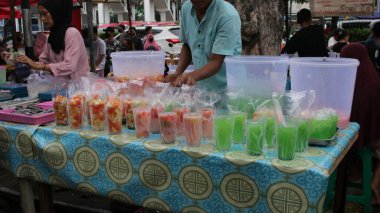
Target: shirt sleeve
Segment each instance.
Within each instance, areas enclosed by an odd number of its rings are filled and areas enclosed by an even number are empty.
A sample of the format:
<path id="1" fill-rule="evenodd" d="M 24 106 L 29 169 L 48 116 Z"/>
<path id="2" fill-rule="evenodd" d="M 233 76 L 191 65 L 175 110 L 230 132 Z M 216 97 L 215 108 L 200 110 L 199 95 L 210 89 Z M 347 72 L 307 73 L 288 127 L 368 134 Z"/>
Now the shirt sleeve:
<path id="1" fill-rule="evenodd" d="M 180 39 L 182 43 L 188 43 L 185 35 L 186 35 L 185 31 L 186 27 L 186 20 L 185 15 L 191 15 L 186 13 L 190 13 L 190 10 L 186 10 L 186 5 L 187 1 L 182 7 L 181 21 L 181 25 L 180 30 L 179 39 Z"/>
<path id="2" fill-rule="evenodd" d="M 65 39 L 65 41 L 64 60 L 61 62 L 49 64 L 49 66 L 54 76 L 67 76 L 73 73 L 80 68 L 83 64 L 81 55 L 84 52 L 80 50 L 82 49 L 80 48 L 85 48 L 84 46 L 83 39 L 79 32 L 75 30 L 68 28 L 66 32 Z"/>
<path id="3" fill-rule="evenodd" d="M 241 26 L 240 17 L 233 16 L 226 21 L 221 25 L 217 31 L 215 39 L 213 43 L 212 52 L 212 53 L 222 55 L 228 56 L 230 55 L 234 55 L 235 50 L 236 46 L 240 42 L 241 37 L 236 35 L 242 34 L 241 33 Z"/>
<path id="4" fill-rule="evenodd" d="M 99 49 L 100 53 L 99 54 L 101 55 L 105 55 L 106 53 L 106 45 L 104 41 L 102 40 L 100 40 L 100 44 L 99 47 L 100 45 Z"/>
<path id="5" fill-rule="evenodd" d="M 48 42 L 46 42 L 44 46 L 43 50 L 39 57 L 39 61 L 40 63 L 44 63 L 46 64 L 50 63 L 49 56 L 48 58 L 49 53 Z"/>
<path id="6" fill-rule="evenodd" d="M 297 34 L 294 35 L 294 36 L 290 38 L 286 44 L 285 48 L 285 52 L 288 54 L 293 54 L 297 52 L 298 50 Z"/>

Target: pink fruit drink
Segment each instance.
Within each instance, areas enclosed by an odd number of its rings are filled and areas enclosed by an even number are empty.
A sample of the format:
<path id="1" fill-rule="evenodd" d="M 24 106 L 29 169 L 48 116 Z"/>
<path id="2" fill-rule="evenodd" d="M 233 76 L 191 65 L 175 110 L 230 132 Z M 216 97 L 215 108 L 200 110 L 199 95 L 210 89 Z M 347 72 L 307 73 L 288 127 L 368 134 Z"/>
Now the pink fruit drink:
<path id="1" fill-rule="evenodd" d="M 159 113 L 159 118 L 161 135 L 162 143 L 166 144 L 170 144 L 175 142 L 176 138 L 176 113 L 172 112 L 165 112 L 163 113 Z"/>
<path id="2" fill-rule="evenodd" d="M 160 132 L 160 128 L 159 113 L 163 112 L 164 110 L 163 106 L 159 105 L 155 105 L 151 107 L 151 111 L 150 130 L 151 133 L 158 133 Z"/>
<path id="3" fill-rule="evenodd" d="M 202 114 L 203 118 L 202 123 L 203 138 L 207 139 L 211 139 L 214 138 L 214 116 L 215 112 L 214 109 L 208 108 L 206 109 L 202 109 Z"/>
<path id="4" fill-rule="evenodd" d="M 188 146 L 200 146 L 202 135 L 202 115 L 198 113 L 186 113 L 184 116 L 184 121 L 185 133 L 186 141 Z"/>
<path id="5" fill-rule="evenodd" d="M 176 131 L 177 136 L 184 136 L 184 114 L 189 112 L 190 110 L 188 108 L 184 107 L 177 107 L 179 108 L 174 108 L 173 111 L 177 114 L 176 127 Z"/>

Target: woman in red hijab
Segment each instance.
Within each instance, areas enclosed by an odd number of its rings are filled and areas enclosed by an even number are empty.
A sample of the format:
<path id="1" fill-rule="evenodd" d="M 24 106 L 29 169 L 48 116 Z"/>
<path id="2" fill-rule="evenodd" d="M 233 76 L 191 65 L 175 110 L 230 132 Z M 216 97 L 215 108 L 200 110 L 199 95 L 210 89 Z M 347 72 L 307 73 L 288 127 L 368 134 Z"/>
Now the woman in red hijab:
<path id="1" fill-rule="evenodd" d="M 374 171 L 372 181 L 372 188 L 376 204 L 380 204 L 379 188 L 380 174 L 380 79 L 372 63 L 365 47 L 359 43 L 353 43 L 345 46 L 341 51 L 341 57 L 352 58 L 358 59 L 360 63 L 357 73 L 351 115 L 351 121 L 356 122 L 360 124 L 359 137 L 357 143 L 355 144 L 356 148 L 360 148 L 366 146 L 371 148 L 373 152 L 374 162 Z"/>
<path id="2" fill-rule="evenodd" d="M 145 41 L 144 50 L 150 50 L 157 51 L 161 50 L 159 46 L 154 39 L 154 35 L 153 34 L 149 34 L 147 37 L 147 40 Z"/>

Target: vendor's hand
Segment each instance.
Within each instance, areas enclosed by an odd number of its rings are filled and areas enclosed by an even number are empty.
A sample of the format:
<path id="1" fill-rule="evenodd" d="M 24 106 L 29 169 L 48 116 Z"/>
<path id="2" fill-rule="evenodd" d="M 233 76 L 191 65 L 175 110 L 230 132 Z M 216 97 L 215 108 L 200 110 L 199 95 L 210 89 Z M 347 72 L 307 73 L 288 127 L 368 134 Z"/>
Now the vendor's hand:
<path id="1" fill-rule="evenodd" d="M 29 64 L 31 68 L 35 70 L 40 70 L 41 68 L 41 64 L 38 63 L 33 61 L 33 60 L 24 55 L 19 55 L 21 56 L 18 56 L 16 60 L 19 62 L 28 64 L 28 66 Z"/>
<path id="2" fill-rule="evenodd" d="M 175 81 L 180 75 L 175 73 L 173 74 L 169 74 L 164 78 L 164 82 L 166 83 L 170 83 Z"/>
<path id="3" fill-rule="evenodd" d="M 187 74 L 183 74 L 177 77 L 177 79 L 171 83 L 172 86 L 181 87 L 183 83 L 184 84 L 189 85 L 194 85 L 196 84 L 196 80 L 192 77 L 191 73 L 185 73 Z"/>

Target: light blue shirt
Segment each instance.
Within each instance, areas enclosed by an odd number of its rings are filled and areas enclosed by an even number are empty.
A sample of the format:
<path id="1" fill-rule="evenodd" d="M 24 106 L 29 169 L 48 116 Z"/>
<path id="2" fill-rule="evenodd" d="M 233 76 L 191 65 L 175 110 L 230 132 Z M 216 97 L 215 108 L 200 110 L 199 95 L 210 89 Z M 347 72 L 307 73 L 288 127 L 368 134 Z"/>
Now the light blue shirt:
<path id="1" fill-rule="evenodd" d="M 196 70 L 200 69 L 208 63 L 212 53 L 227 56 L 236 55 L 240 55 L 242 50 L 241 35 L 241 22 L 239 14 L 231 4 L 223 0 L 213 0 L 206 12 L 204 17 L 200 23 L 198 20 L 195 9 L 190 1 L 185 2 L 182 7 L 181 28 L 180 39 L 183 43 L 187 43 L 191 50 L 193 64 Z M 215 75 L 201 81 L 197 82 L 213 89 L 223 89 L 227 86 L 225 62 Z"/>

